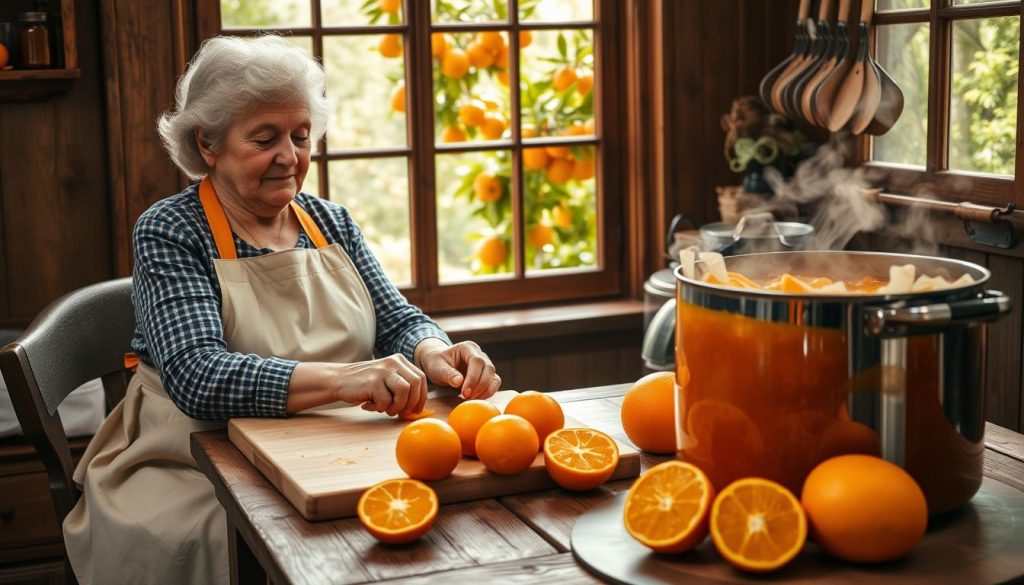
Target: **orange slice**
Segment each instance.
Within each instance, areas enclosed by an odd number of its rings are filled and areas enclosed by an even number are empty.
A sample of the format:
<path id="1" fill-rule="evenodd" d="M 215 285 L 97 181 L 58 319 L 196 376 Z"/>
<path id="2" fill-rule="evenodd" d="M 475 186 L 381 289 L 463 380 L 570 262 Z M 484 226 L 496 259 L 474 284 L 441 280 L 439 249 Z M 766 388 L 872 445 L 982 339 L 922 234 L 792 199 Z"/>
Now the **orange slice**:
<path id="1" fill-rule="evenodd" d="M 710 528 L 713 541 L 720 554 L 730 563 L 740 569 L 755 572 L 766 572 L 775 570 L 785 565 L 800 552 L 806 539 L 807 529 L 806 517 L 799 501 L 784 487 L 772 481 L 759 478 L 745 478 L 733 482 L 722 491 L 715 501 L 711 511 Z"/>
<path id="2" fill-rule="evenodd" d="M 435 413 L 435 410 L 431 408 L 425 408 L 419 412 L 414 412 L 404 415 L 400 415 L 399 418 L 406 421 L 412 421 L 417 420 L 431 416 Z"/>
<path id="3" fill-rule="evenodd" d="M 580 428 L 558 429 L 547 436 L 543 448 L 546 468 L 551 478 L 560 486 L 568 490 L 579 491 L 591 490 L 605 483 L 615 471 L 619 460 L 619 452 L 615 441 L 609 436 L 596 430 Z"/>
<path id="4" fill-rule="evenodd" d="M 400 544 L 410 542 L 422 536 L 431 528 L 437 515 L 439 504 L 435 492 L 427 485 L 417 480 L 407 479 L 393 479 L 381 482 L 367 489 L 361 496 L 357 505 L 357 513 L 361 522 L 368 532 L 380 541 L 391 544 Z"/>
<path id="5" fill-rule="evenodd" d="M 691 464 L 673 460 L 658 465 L 648 470 L 635 482 L 628 492 L 624 509 L 625 528 L 634 539 L 657 552 L 670 553 L 684 552 L 701 543 L 708 535 L 708 518 L 714 496 L 714 489 L 708 477 L 698 468 Z"/>

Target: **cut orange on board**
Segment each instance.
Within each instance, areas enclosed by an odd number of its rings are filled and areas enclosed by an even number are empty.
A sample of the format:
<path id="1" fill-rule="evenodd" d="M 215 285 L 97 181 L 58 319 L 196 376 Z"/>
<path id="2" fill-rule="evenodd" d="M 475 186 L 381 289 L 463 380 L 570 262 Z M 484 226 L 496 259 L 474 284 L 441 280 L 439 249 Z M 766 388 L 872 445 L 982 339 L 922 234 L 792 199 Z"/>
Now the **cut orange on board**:
<path id="1" fill-rule="evenodd" d="M 560 486 L 568 490 L 583 491 L 593 489 L 606 482 L 614 472 L 618 464 L 619 458 L 618 448 L 614 440 L 606 434 L 591 429 L 575 428 L 557 430 L 548 435 L 544 443 L 545 466 L 551 478 Z"/>
<path id="2" fill-rule="evenodd" d="M 437 515 L 439 504 L 435 492 L 428 486 L 420 481 L 407 479 L 392 479 L 376 484 L 365 491 L 358 500 L 357 513 L 362 524 L 374 537 L 383 542 L 393 544 L 400 544 L 410 542 L 422 536 L 432 527 Z"/>
<path id="3" fill-rule="evenodd" d="M 708 477 L 698 468 L 691 464 L 673 460 L 658 465 L 645 472 L 633 485 L 628 492 L 624 509 L 624 521 L 626 529 L 633 538 L 657 552 L 670 553 L 684 552 L 701 543 L 708 535 L 708 518 L 714 496 L 714 489 Z"/>
<path id="4" fill-rule="evenodd" d="M 710 528 L 713 541 L 720 554 L 731 564 L 740 569 L 755 572 L 768 572 L 782 567 L 797 555 L 803 547 L 807 532 L 807 524 L 804 512 L 799 501 L 783 486 L 769 480 L 758 478 L 744 478 L 731 483 L 717 497 L 711 511 Z"/>
<path id="5" fill-rule="evenodd" d="M 408 414 L 399 416 L 400 420 L 413 421 L 432 416 L 435 412 L 435 410 L 430 408 L 426 408 L 419 412 L 412 412 Z"/>

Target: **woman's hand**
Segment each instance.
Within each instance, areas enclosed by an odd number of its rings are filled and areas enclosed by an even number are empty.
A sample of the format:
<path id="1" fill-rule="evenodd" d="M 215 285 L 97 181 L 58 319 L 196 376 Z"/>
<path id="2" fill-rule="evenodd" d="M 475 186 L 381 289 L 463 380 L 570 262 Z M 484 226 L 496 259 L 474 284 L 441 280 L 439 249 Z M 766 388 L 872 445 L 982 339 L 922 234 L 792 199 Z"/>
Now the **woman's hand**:
<path id="1" fill-rule="evenodd" d="M 489 357 L 472 341 L 461 342 L 450 346 L 437 338 L 429 338 L 422 341 L 415 349 L 415 360 L 431 382 L 436 384 L 460 389 L 461 396 L 466 399 L 486 399 L 496 393 L 501 385 L 501 379 Z"/>
<path id="2" fill-rule="evenodd" d="M 336 374 L 337 399 L 356 404 L 362 403 L 362 408 L 369 411 L 384 412 L 391 416 L 399 415 L 403 416 L 422 410 L 427 398 L 427 380 L 423 372 L 412 364 L 400 353 L 380 359 L 341 365 Z"/>

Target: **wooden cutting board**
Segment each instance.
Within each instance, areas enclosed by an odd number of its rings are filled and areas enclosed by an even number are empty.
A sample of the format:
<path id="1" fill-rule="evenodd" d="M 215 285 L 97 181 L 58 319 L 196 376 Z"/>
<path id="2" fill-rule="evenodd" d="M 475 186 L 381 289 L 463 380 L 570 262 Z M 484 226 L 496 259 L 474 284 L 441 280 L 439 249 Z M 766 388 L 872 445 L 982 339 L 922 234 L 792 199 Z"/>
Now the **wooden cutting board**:
<path id="1" fill-rule="evenodd" d="M 367 487 L 383 480 L 406 477 L 395 460 L 394 449 L 398 435 L 408 422 L 351 406 L 303 413 L 286 419 L 241 418 L 228 421 L 229 439 L 307 520 L 321 520 L 354 515 L 358 498 Z M 490 472 L 477 459 L 464 457 L 449 478 L 428 483 L 436 492 L 440 502 L 445 503 L 500 496 L 557 487 L 547 474 L 544 466 L 543 453 L 539 454 L 529 469 L 517 475 L 501 475 Z M 619 442 L 620 462 L 611 480 L 637 477 L 640 471 L 639 452 Z M 432 417 L 446 420 L 449 413 L 462 399 L 448 392 L 427 400 L 426 408 L 435 409 Z M 518 392 L 502 390 L 489 400 L 501 410 Z M 582 422 L 566 417 L 566 427 L 587 427 Z"/>

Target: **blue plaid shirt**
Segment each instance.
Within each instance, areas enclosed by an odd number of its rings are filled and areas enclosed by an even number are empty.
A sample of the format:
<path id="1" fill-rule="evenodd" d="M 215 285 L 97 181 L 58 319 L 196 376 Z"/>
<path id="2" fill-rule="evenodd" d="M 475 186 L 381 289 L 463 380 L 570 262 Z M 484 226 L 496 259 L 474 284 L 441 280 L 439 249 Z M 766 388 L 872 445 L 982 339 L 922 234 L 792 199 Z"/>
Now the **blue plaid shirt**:
<path id="1" fill-rule="evenodd" d="M 160 370 L 165 389 L 179 409 L 192 418 L 204 420 L 225 420 L 231 417 L 284 417 L 289 379 L 298 361 L 228 352 L 223 335 L 221 315 L 221 293 L 213 262 L 219 255 L 198 195 L 198 185 L 193 185 L 178 194 L 157 202 L 140 216 L 134 230 L 134 250 L 133 299 L 138 327 L 131 345 L 142 361 Z M 409 303 L 384 274 L 348 211 L 340 205 L 301 192 L 295 200 L 311 215 L 329 243 L 339 243 L 352 260 L 369 291 L 376 315 L 376 349 L 379 354 L 401 353 L 411 360 L 416 345 L 425 338 L 435 337 L 451 343 L 446 334 L 431 319 Z M 255 257 L 271 252 L 267 249 L 260 250 L 235 235 L 234 244 L 239 258 Z M 309 237 L 301 231 L 296 247 L 315 248 Z"/>

